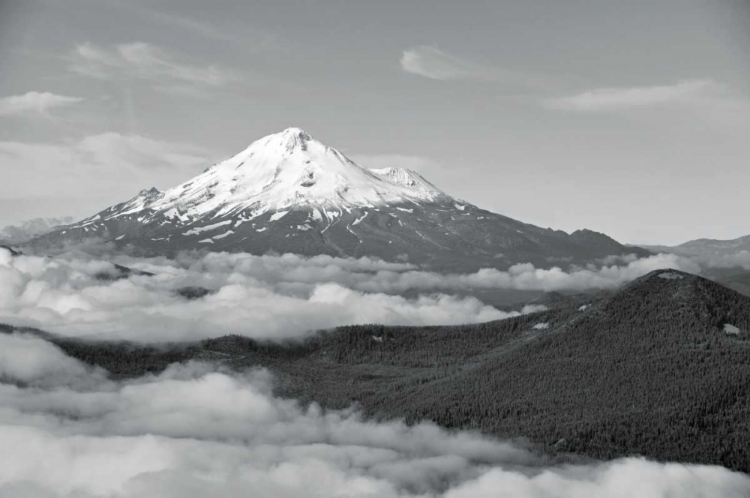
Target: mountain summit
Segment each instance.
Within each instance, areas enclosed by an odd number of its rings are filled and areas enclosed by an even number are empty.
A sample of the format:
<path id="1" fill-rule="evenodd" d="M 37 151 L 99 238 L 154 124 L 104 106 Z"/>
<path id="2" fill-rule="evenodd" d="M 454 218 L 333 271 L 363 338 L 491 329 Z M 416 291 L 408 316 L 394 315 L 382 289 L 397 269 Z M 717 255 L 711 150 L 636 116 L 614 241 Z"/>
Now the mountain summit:
<path id="1" fill-rule="evenodd" d="M 321 143 L 299 128 L 288 128 L 282 132 L 264 137 L 233 157 L 211 167 L 199 176 L 160 195 L 147 194 L 148 200 L 141 208 L 193 220 L 206 215 L 221 216 L 251 209 L 255 217 L 269 211 L 277 212 L 302 208 L 318 209 L 321 215 L 329 219 L 353 208 L 372 207 L 409 202 L 430 202 L 447 196 L 413 172 L 404 170 L 390 170 L 380 174 L 354 163 L 337 150 Z"/>
<path id="2" fill-rule="evenodd" d="M 259 254 L 291 252 L 306 255 L 369 256 L 452 269 L 506 267 L 519 262 L 531 262 L 541 266 L 587 262 L 597 258 L 628 253 L 646 254 L 642 249 L 625 247 L 601 233 L 588 231 L 571 234 L 526 224 L 479 208 L 448 195 L 414 171 L 398 168 L 370 169 L 355 163 L 339 151 L 318 141 L 301 128 L 292 128 L 261 138 L 236 155 L 209 168 L 187 182 L 162 192 L 153 188 L 93 216 L 40 237 L 33 244 L 52 244 L 98 238 L 147 254 L 172 254 L 180 250 L 205 249 Z"/>
<path id="3" fill-rule="evenodd" d="M 432 202 L 449 197 L 413 171 L 401 169 L 370 170 L 353 162 L 337 150 L 321 143 L 299 128 L 289 128 L 281 132 L 261 138 L 232 158 L 212 166 L 196 177 L 164 192 L 154 189 L 144 190 L 120 208 L 113 210 L 102 217 L 105 221 L 140 212 L 147 214 L 142 221 L 164 216 L 185 222 L 209 216 L 214 218 L 250 210 L 254 219 L 269 211 L 280 212 L 302 209 L 313 209 L 322 218 L 333 219 L 354 208 L 370 208 L 392 204 Z"/>

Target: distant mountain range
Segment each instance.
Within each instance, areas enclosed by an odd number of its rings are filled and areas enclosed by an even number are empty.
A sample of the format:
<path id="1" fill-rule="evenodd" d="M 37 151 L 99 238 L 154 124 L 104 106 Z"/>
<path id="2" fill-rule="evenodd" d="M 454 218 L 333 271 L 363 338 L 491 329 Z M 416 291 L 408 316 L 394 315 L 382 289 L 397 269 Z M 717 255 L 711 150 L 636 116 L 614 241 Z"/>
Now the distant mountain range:
<path id="1" fill-rule="evenodd" d="M 548 296 L 549 310 L 504 320 L 464 326 L 418 327 L 354 326 L 324 332 L 301 343 L 275 344 L 231 336 L 171 347 L 167 345 L 155 347 L 105 342 L 89 342 L 40 334 L 80 360 L 103 367 L 117 379 L 165 369 L 171 362 L 197 360 L 220 362 L 226 368 L 241 370 L 263 366 L 274 372 L 276 394 L 343 409 L 355 401 L 366 414 L 379 418 L 404 418 L 408 421 L 431 420 L 445 427 L 479 430 L 504 438 L 525 437 L 546 452 L 586 455 L 597 458 L 643 455 L 658 460 L 719 464 L 748 473 L 750 466 L 750 299 L 704 278 L 672 270 L 658 270 L 636 280 L 617 291 L 596 296 Z M 0 332 L 12 332 L 15 328 L 0 326 Z"/>
<path id="2" fill-rule="evenodd" d="M 702 239 L 692 240 L 676 246 L 645 245 L 640 247 L 647 248 L 657 252 L 661 252 L 672 253 L 687 256 L 730 256 L 745 251 L 750 252 L 750 235 L 730 240 Z"/>
<path id="3" fill-rule="evenodd" d="M 675 246 L 642 246 L 656 252 L 670 253 L 691 258 L 703 265 L 705 275 L 736 291 L 750 297 L 750 235 L 730 240 L 697 239 Z"/>
<path id="4" fill-rule="evenodd" d="M 47 233 L 57 227 L 69 224 L 75 221 L 72 217 L 61 217 L 57 218 L 37 218 L 14 225 L 10 225 L 0 228 L 0 242 L 7 244 L 21 244 L 41 235 Z"/>
<path id="5" fill-rule="evenodd" d="M 480 208 L 449 195 L 412 170 L 393 168 L 372 170 L 356 164 L 334 148 L 326 146 L 296 127 L 260 139 L 235 156 L 211 167 L 193 179 L 165 191 L 145 189 L 135 197 L 74 224 L 60 227 L 31 241 L 40 247 L 98 239 L 143 255 L 172 255 L 181 250 L 208 250 L 264 254 L 269 252 L 360 257 L 369 256 L 443 269 L 506 268 L 519 262 L 530 262 L 541 267 L 590 263 L 607 256 L 628 254 L 649 255 L 648 250 L 625 246 L 605 235 L 587 229 L 569 233 L 524 223 Z"/>

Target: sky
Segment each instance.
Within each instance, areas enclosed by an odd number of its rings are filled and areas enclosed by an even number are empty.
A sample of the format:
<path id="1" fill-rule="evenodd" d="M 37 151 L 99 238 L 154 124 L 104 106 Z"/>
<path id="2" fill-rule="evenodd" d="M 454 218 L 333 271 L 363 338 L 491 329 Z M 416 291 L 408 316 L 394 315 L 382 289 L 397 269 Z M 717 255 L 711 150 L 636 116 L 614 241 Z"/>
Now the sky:
<path id="1" fill-rule="evenodd" d="M 536 225 L 572 231 L 583 227 L 606 233 L 625 243 L 675 244 L 701 237 L 729 239 L 750 233 L 748 220 L 750 169 L 750 4 L 744 0 L 657 0 L 638 2 L 569 0 L 483 1 L 415 0 L 411 1 L 317 0 L 231 1 L 163 0 L 0 0 L 0 225 L 42 216 L 85 217 L 153 186 L 163 189 L 185 181 L 216 161 L 231 156 L 261 137 L 295 125 L 368 167 L 412 167 L 447 192 L 479 206 Z"/>

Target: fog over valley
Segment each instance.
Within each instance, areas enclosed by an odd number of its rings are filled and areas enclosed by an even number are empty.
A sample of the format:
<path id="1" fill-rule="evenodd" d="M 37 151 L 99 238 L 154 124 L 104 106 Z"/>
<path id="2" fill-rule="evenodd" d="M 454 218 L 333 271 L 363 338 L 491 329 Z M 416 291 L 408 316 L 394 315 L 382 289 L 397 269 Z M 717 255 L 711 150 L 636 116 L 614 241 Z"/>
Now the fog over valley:
<path id="1" fill-rule="evenodd" d="M 162 496 L 167 497 L 246 496 L 248 488 L 263 496 L 485 497 L 682 496 L 687 498 L 708 496 L 743 497 L 750 488 L 750 478 L 718 467 L 657 463 L 634 457 L 607 462 L 559 463 L 534 454 L 514 443 L 487 438 L 472 432 L 449 432 L 429 423 L 407 426 L 401 422 L 366 422 L 355 410 L 325 411 L 314 404 L 304 407 L 294 401 L 273 396 L 271 374 L 264 370 L 251 370 L 241 374 L 201 363 L 178 364 L 157 375 L 149 375 L 122 381 L 109 380 L 103 372 L 76 361 L 45 341 L 24 334 L 0 335 L 0 443 L 6 450 L 0 458 L 0 495 L 46 497 Z"/>
<path id="2" fill-rule="evenodd" d="M 485 269 L 469 274 L 447 274 L 420 270 L 411 265 L 364 258 L 303 257 L 289 254 L 278 256 L 222 253 L 192 254 L 186 253 L 175 259 L 113 256 L 101 247 L 98 257 L 76 250 L 52 256 L 12 256 L 8 250 L 0 248 L 0 322 L 31 326 L 63 335 L 146 341 L 179 341 L 234 334 L 269 340 L 303 337 L 322 329 L 345 325 L 375 323 L 398 325 L 444 325 L 483 322 L 540 310 L 544 306 L 535 303 L 519 304 L 513 310 L 502 310 L 464 293 L 473 289 L 500 289 L 546 291 L 577 291 L 612 289 L 658 268 L 672 268 L 695 272 L 701 267 L 687 258 L 671 255 L 655 255 L 644 259 L 610 258 L 608 266 L 570 269 L 538 269 L 530 264 L 519 264 L 506 271 Z M 114 263 L 140 272 L 124 273 Z M 416 297 L 402 297 L 408 292 Z"/>

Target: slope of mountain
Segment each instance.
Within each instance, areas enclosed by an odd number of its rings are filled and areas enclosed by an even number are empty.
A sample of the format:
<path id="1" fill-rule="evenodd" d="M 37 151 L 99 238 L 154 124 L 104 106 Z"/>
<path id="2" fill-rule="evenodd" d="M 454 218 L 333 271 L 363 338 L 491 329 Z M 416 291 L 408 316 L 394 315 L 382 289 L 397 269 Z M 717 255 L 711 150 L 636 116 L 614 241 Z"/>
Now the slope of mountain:
<path id="1" fill-rule="evenodd" d="M 558 303 L 547 311 L 484 324 L 443 327 L 389 327 L 373 325 L 340 328 L 299 343 L 279 345 L 233 336 L 173 347 L 151 347 L 53 338 L 70 355 L 109 370 L 116 378 L 165 369 L 170 362 L 197 359 L 220 362 L 227 367 L 241 370 L 264 365 L 275 373 L 277 393 L 340 408 L 355 402 L 369 415 L 381 418 L 404 417 L 409 421 L 430 420 L 447 427 L 476 429 L 502 437 L 526 437 L 546 451 L 583 454 L 602 459 L 638 454 L 661 460 L 718 464 L 746 472 L 750 470 L 750 299 L 711 281 L 674 270 L 660 270 L 644 276 L 613 294 L 570 299 L 554 294 L 548 301 Z"/>
<path id="2" fill-rule="evenodd" d="M 40 246 L 97 238 L 145 254 L 173 254 L 179 250 L 202 249 L 259 254 L 291 252 L 306 255 L 371 256 L 445 268 L 506 267 L 518 262 L 530 262 L 542 266 L 587 262 L 607 256 L 634 253 L 645 256 L 647 250 L 626 247 L 602 234 L 586 230 L 571 234 L 526 224 L 455 199 L 413 171 L 394 168 L 371 170 L 352 162 L 337 150 L 324 145 L 296 127 L 262 138 L 232 158 L 211 167 L 185 183 L 162 192 L 156 189 L 144 190 L 131 200 L 111 207 L 91 217 L 38 238 L 33 243 Z"/>
<path id="3" fill-rule="evenodd" d="M 750 296 L 750 271 L 738 271 L 740 272 L 735 272 L 718 277 L 716 280 L 723 285 L 730 288 L 743 295 Z"/>
<path id="4" fill-rule="evenodd" d="M 656 252 L 672 253 L 690 258 L 704 266 L 704 275 L 745 295 L 750 296 L 750 235 L 730 240 L 701 239 L 693 240 L 677 246 L 642 246 Z"/>

